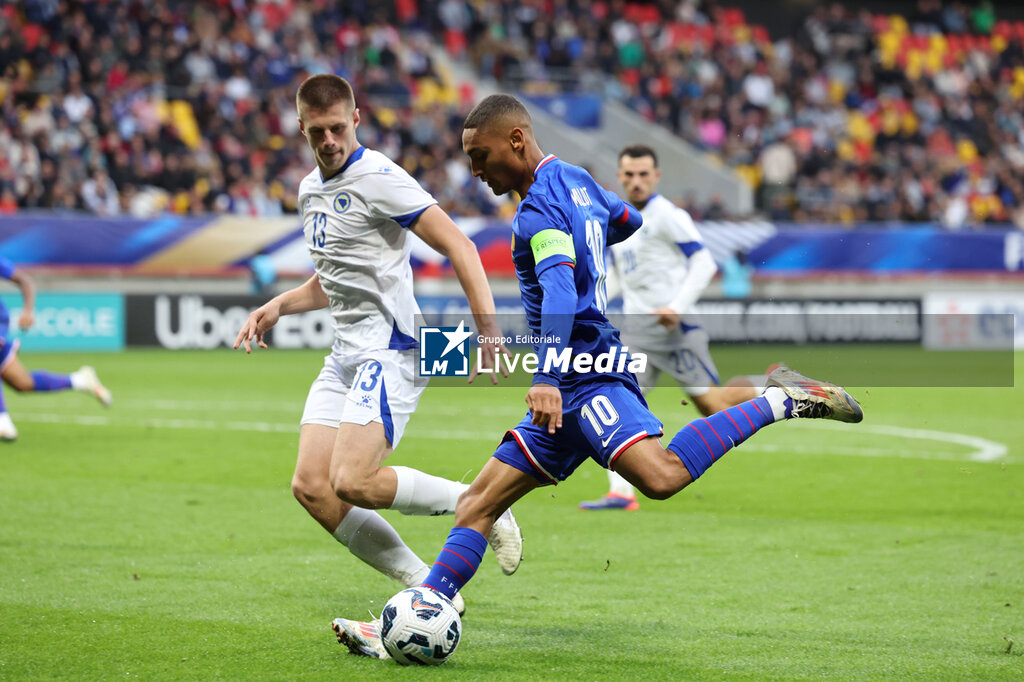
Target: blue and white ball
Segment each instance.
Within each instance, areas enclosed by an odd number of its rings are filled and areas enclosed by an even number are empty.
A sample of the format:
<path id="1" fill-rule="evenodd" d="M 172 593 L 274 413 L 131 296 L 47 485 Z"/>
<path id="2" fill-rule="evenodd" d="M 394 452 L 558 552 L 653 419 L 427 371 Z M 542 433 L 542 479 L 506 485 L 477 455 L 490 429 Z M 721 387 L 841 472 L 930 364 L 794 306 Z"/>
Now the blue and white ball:
<path id="1" fill-rule="evenodd" d="M 462 632 L 461 619 L 456 609 L 448 598 L 426 587 L 416 587 L 403 590 L 389 600 L 382 611 L 380 635 L 385 648 L 394 660 L 403 665 L 439 665 L 445 662 L 457 648 Z"/>

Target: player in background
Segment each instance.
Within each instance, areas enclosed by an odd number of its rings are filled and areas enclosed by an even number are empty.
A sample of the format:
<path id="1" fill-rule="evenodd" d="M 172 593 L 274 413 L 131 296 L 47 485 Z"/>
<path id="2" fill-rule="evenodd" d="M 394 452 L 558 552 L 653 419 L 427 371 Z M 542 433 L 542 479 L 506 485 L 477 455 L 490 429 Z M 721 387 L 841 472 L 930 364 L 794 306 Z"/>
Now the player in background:
<path id="1" fill-rule="evenodd" d="M 468 486 L 403 466 L 385 467 L 383 463 L 397 445 L 425 387 L 414 385 L 416 370 L 415 316 L 420 313 L 413 294 L 409 231 L 449 258 L 469 301 L 480 334 L 499 337 L 492 294 L 475 247 L 422 187 L 390 158 L 360 145 L 355 134 L 360 118 L 350 83 L 334 75 L 313 75 L 300 84 L 296 100 L 300 128 L 314 154 L 317 166 L 300 184 L 298 200 L 305 237 L 316 272 L 307 282 L 275 297 L 249 315 L 234 344 L 250 354 L 252 341 L 265 348 L 264 335 L 282 316 L 330 307 L 336 338 L 322 370 L 310 388 L 301 421 L 298 455 L 291 489 L 299 502 L 322 527 L 359 559 L 405 586 L 420 584 L 430 568 L 406 546 L 395 530 L 375 509 L 393 509 L 411 515 L 454 514 L 456 502 Z M 521 535 L 513 517 L 507 513 L 496 525 L 489 539 L 504 573 L 514 573 L 521 558 Z M 482 366 L 493 367 L 495 348 L 483 348 Z"/>
<path id="2" fill-rule="evenodd" d="M 452 599 L 477 571 L 493 523 L 509 506 L 535 488 L 564 480 L 588 457 L 620 473 L 647 497 L 665 500 L 689 485 L 730 450 L 767 425 L 791 418 L 827 418 L 857 423 L 864 415 L 856 401 L 841 388 L 809 379 L 783 366 L 771 373 L 763 395 L 691 423 L 674 435 L 666 450 L 661 443 L 662 423 L 649 411 L 634 375 L 628 372 L 588 372 L 544 362 L 549 350 L 557 357 L 567 348 L 573 357 L 621 351 L 620 336 L 604 315 L 605 244 L 620 243 L 642 225 L 638 211 L 602 188 L 586 171 L 542 152 L 534 138 L 530 116 L 524 105 L 512 96 L 500 94 L 484 98 L 465 119 L 462 141 L 473 172 L 499 196 L 515 190 L 522 198 L 513 221 L 513 258 L 530 329 L 542 340 L 535 349 L 541 361 L 526 397 L 529 414 L 509 432 L 458 503 L 454 527 L 423 585 Z M 379 634 L 379 620 L 369 623 L 340 619 L 350 651 L 379 658 L 388 657 Z"/>
<path id="3" fill-rule="evenodd" d="M 103 386 L 93 368 L 85 366 L 69 374 L 55 373 L 43 370 L 28 371 L 17 357 L 21 340 L 9 338 L 9 313 L 6 307 L 0 302 L 0 376 L 5 384 L 20 392 L 46 392 L 68 390 L 76 390 L 90 393 L 108 408 L 112 403 L 112 393 Z M 18 320 L 18 327 L 23 330 L 29 330 L 34 323 L 35 287 L 33 279 L 7 259 L 0 257 L 0 277 L 14 282 L 20 289 L 23 301 L 22 310 Z M 2 390 L 0 390 L 0 441 L 14 441 L 19 433 L 6 409 Z"/>
<path id="4" fill-rule="evenodd" d="M 622 340 L 632 351 L 646 353 L 648 360 L 648 369 L 642 383 L 644 393 L 653 388 L 663 371 L 674 377 L 704 417 L 757 397 L 759 391 L 746 376 L 733 378 L 724 386 L 720 385 L 718 373 L 709 351 L 708 333 L 688 313 L 718 269 L 689 214 L 655 191 L 660 180 L 657 155 L 652 148 L 642 145 L 630 145 L 619 153 L 618 179 L 630 203 L 641 211 L 643 225 L 631 238 L 610 247 L 611 255 L 606 283 L 609 302 L 621 294 L 623 301 Z M 635 510 L 639 508 L 634 488 L 624 479 L 609 469 L 609 493 L 597 500 L 582 502 L 579 507 L 585 510 Z M 764 377 L 756 382 L 763 389 Z"/>

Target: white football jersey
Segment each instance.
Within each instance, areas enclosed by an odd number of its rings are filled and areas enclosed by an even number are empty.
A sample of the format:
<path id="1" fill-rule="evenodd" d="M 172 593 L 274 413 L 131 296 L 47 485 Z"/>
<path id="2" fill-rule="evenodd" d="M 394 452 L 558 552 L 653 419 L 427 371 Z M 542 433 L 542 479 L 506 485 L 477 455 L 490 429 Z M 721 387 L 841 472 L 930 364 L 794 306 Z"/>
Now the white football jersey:
<path id="1" fill-rule="evenodd" d="M 688 212 L 678 207 L 663 196 L 656 194 L 651 196 L 641 212 L 644 224 L 633 236 L 611 247 L 615 272 L 622 290 L 623 312 L 629 315 L 648 313 L 668 306 L 680 294 L 672 284 L 682 282 L 687 273 L 689 256 L 702 248 L 701 237 Z M 677 311 L 683 314 L 689 311 Z"/>
<path id="2" fill-rule="evenodd" d="M 669 330 L 657 323 L 657 318 L 649 313 L 661 308 L 677 309 L 686 283 L 690 256 L 703 248 L 700 236 L 689 214 L 658 194 L 652 196 L 642 210 L 643 225 L 633 236 L 611 247 L 613 266 L 610 273 L 622 295 L 624 316 L 617 321 L 622 333 L 622 340 L 636 350 L 651 352 L 684 348 L 687 344 L 686 331 L 696 326 L 696 321 L 687 316 L 688 310 L 677 310 L 683 317 L 683 325 Z M 691 292 L 693 301 L 701 292 Z"/>
<path id="3" fill-rule="evenodd" d="M 403 350 L 415 347 L 415 316 L 420 312 L 414 296 L 410 258 L 411 242 L 407 229 L 421 213 L 437 202 L 406 171 L 379 152 L 359 147 L 352 154 L 341 171 L 324 182 L 319 169 L 315 169 L 301 181 L 298 198 L 305 239 L 320 283 L 329 300 L 335 329 L 334 354 L 343 355 L 366 350 L 389 349 Z"/>

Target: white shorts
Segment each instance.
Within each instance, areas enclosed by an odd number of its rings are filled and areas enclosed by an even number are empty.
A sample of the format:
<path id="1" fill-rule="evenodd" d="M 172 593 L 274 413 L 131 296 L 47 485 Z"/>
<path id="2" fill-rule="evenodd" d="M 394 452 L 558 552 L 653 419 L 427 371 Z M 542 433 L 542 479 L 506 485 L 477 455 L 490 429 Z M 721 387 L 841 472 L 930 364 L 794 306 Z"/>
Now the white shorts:
<path id="1" fill-rule="evenodd" d="M 631 352 L 642 352 L 647 354 L 647 369 L 642 381 L 646 388 L 655 386 L 660 375 L 664 371 L 674 377 L 689 396 L 699 396 L 707 394 L 711 388 L 720 385 L 719 373 L 709 353 L 709 336 L 703 328 L 687 326 L 677 346 L 671 349 L 662 349 L 656 350 L 630 346 Z"/>
<path id="2" fill-rule="evenodd" d="M 328 355 L 325 359 L 323 368 L 309 390 L 300 424 L 319 424 L 336 428 L 343 422 L 365 425 L 371 422 L 381 423 L 391 447 L 396 448 L 425 388 L 415 384 L 416 352 L 390 350 L 376 350 L 342 356 Z"/>

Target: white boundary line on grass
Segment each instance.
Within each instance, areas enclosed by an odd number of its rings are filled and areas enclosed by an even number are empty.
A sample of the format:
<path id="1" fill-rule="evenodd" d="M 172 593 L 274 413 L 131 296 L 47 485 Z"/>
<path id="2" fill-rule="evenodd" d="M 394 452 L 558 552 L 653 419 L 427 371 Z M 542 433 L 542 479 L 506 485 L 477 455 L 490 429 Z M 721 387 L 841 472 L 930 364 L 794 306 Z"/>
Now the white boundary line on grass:
<path id="1" fill-rule="evenodd" d="M 105 416 L 73 415 L 50 413 L 26 413 L 17 417 L 17 421 L 26 422 L 60 424 L 74 424 L 86 426 L 132 426 L 155 428 L 285 433 L 298 434 L 298 423 L 275 423 L 256 421 L 227 421 L 163 418 L 117 421 Z M 992 440 L 960 433 L 884 425 L 852 425 L 833 422 L 795 421 L 794 425 L 807 429 L 841 431 L 845 430 L 919 440 L 937 441 L 945 444 L 956 443 L 973 449 L 968 456 L 971 461 L 990 462 L 1007 456 L 1009 446 Z M 880 448 L 860 447 L 805 447 L 752 442 L 745 444 L 744 449 L 771 452 L 802 452 L 874 457 L 892 456 L 906 458 L 962 460 L 963 455 L 942 451 L 936 452 L 931 456 L 906 453 L 895 447 Z M 438 440 L 457 439 L 497 442 L 501 439 L 499 431 L 483 431 L 423 429 L 415 428 L 408 433 L 409 438 L 421 438 Z"/>
<path id="2" fill-rule="evenodd" d="M 74 424 L 84 426 L 134 426 L 142 428 L 160 428 L 202 430 L 219 430 L 249 432 L 263 432 L 299 434 L 299 424 L 297 419 L 294 423 L 283 423 L 162 418 L 148 418 L 136 420 L 117 420 L 104 416 L 80 415 L 71 415 L 52 413 L 24 413 L 16 417 L 15 422 L 62 424 Z M 501 434 L 498 430 L 493 431 L 438 430 L 415 433 L 419 437 L 433 439 L 472 439 L 499 442 Z"/>
<path id="3" fill-rule="evenodd" d="M 864 424 L 856 425 L 832 422 L 806 422 L 793 422 L 803 428 L 838 430 L 850 430 L 859 432 L 893 436 L 912 439 L 936 441 L 944 443 L 956 443 L 973 449 L 969 456 L 970 460 L 980 462 L 991 462 L 1006 456 L 1008 452 L 1008 446 L 993 440 L 961 433 L 883 425 Z M 897 453 L 896 449 L 886 449 Z"/>

